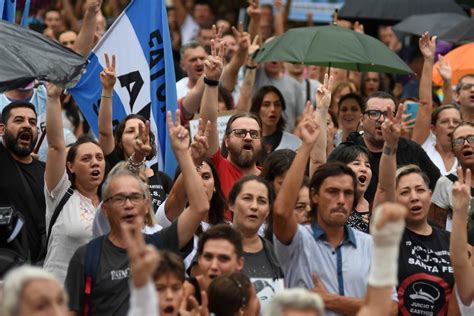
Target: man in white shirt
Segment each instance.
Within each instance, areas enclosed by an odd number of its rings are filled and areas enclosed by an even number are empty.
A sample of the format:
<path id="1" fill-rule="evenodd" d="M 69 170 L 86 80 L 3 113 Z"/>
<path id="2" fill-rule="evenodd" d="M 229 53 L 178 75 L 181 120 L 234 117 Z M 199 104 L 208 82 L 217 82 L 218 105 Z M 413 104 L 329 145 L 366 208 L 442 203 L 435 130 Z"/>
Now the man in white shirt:
<path id="1" fill-rule="evenodd" d="M 203 46 L 196 42 L 190 42 L 184 45 L 183 45 L 180 52 L 181 56 L 181 60 L 180 65 L 183 70 L 187 76 L 183 78 L 176 83 L 177 96 L 178 100 L 184 97 L 196 84 L 196 83 L 203 73 L 204 71 L 204 61 L 208 55 Z"/>

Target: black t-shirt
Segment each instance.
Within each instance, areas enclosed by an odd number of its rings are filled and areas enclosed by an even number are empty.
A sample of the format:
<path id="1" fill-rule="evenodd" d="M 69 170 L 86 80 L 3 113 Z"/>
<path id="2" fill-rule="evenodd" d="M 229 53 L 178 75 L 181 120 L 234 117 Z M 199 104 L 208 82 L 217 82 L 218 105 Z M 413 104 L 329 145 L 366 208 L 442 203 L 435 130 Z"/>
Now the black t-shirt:
<path id="1" fill-rule="evenodd" d="M 450 259 L 449 246 L 449 240 L 450 234 L 446 231 L 433 226 L 432 234 L 428 236 L 419 235 L 406 229 L 403 235 L 400 245 L 398 280 L 399 315 L 447 315 L 448 305 L 451 296 L 454 283 L 454 277 Z"/>
<path id="2" fill-rule="evenodd" d="M 418 165 L 427 175 L 430 181 L 430 188 L 433 192 L 436 182 L 440 176 L 440 172 L 420 145 L 412 141 L 402 137 L 400 137 L 396 156 L 398 166 L 402 166 L 410 164 Z M 372 178 L 369 186 L 366 192 L 365 197 L 371 205 L 375 194 L 378 182 L 379 174 L 379 166 L 382 153 L 381 152 L 375 153 L 371 152 L 371 156 L 369 157 L 372 173 Z M 328 161 L 333 160 L 332 158 L 337 152 L 346 147 L 356 144 L 366 147 L 362 134 L 355 132 L 350 134 L 346 142 L 341 143 L 338 147 L 335 148 L 328 158 Z"/>
<path id="3" fill-rule="evenodd" d="M 170 191 L 172 186 L 172 181 L 168 175 L 158 170 L 157 164 L 150 166 L 154 173 L 154 175 L 148 178 L 148 184 L 152 199 L 152 203 L 155 214 L 160 205 L 166 200 L 167 195 Z M 105 157 L 107 164 L 108 169 L 110 170 L 118 163 L 122 160 L 117 150 L 115 148 L 114 151 Z"/>
<path id="4" fill-rule="evenodd" d="M 37 262 L 42 246 L 42 236 L 46 234 L 45 221 L 45 211 L 46 207 L 44 193 L 44 178 L 45 166 L 44 162 L 34 160 L 29 164 L 24 164 L 13 159 L 4 146 L 0 143 L 0 206 L 12 206 L 24 217 L 26 224 L 28 240 L 32 261 Z M 29 196 L 28 192 L 23 183 L 19 174 L 18 167 L 22 173 L 31 190 L 33 196 Z"/>
<path id="5" fill-rule="evenodd" d="M 265 150 L 267 154 L 268 154 L 274 151 L 279 145 L 281 141 L 283 134 L 283 132 L 282 131 L 278 131 L 270 135 L 263 137 L 263 141 Z"/>
<path id="6" fill-rule="evenodd" d="M 130 295 L 128 280 L 130 276 L 129 260 L 126 249 L 120 248 L 114 245 L 108 238 L 104 238 L 99 266 L 97 272 L 97 276 L 92 288 L 91 297 L 91 311 L 90 315 L 126 315 L 129 308 L 129 293 Z M 85 258 L 87 245 L 83 245 L 77 249 L 70 262 L 65 283 L 65 287 L 69 295 L 69 306 L 70 310 L 77 311 L 81 315 L 83 315 L 85 276 Z M 177 226 L 177 220 L 171 226 L 160 231 L 152 235 L 145 236 L 146 243 L 152 244 L 158 249 L 164 249 L 173 251 L 185 257 L 192 249 L 193 239 L 179 252 L 179 246 Z"/>

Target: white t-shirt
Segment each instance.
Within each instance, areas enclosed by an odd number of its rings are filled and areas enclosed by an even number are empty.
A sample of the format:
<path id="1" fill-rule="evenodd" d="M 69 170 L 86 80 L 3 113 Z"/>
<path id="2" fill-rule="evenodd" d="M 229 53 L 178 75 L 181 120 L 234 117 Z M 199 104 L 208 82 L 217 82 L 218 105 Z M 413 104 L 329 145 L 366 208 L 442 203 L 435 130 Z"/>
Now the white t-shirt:
<path id="1" fill-rule="evenodd" d="M 65 280 L 69 263 L 71 258 L 79 246 L 86 244 L 92 239 L 92 226 L 96 210 L 96 208 L 90 199 L 82 195 L 75 189 L 73 195 L 68 199 L 50 232 L 50 237 L 47 249 L 47 254 L 43 268 L 56 276 L 62 285 Z M 44 190 L 46 201 L 46 227 L 49 228 L 50 222 L 55 209 L 65 194 L 71 183 L 65 171 L 63 176 L 54 189 L 49 193 L 45 183 Z"/>
<path id="2" fill-rule="evenodd" d="M 432 203 L 439 207 L 443 209 L 452 209 L 452 192 L 453 182 L 445 176 L 443 176 L 438 179 L 432 197 Z M 452 226 L 452 214 L 448 213 L 446 224 L 446 230 L 451 232 Z"/>
<path id="3" fill-rule="evenodd" d="M 180 99 L 187 95 L 190 90 L 188 86 L 189 78 L 187 77 L 185 77 L 181 79 L 176 83 L 176 85 L 177 99 L 179 100 Z"/>
<path id="4" fill-rule="evenodd" d="M 450 170 L 446 170 L 446 168 L 443 160 L 440 154 L 436 148 L 435 146 L 436 144 L 436 136 L 430 131 L 429 135 L 423 144 L 422 147 L 425 151 L 431 160 L 436 166 L 440 171 L 441 175 L 448 175 L 448 174 L 456 172 L 458 166 L 458 162 L 456 158 L 455 161 L 453 165 Z"/>
<path id="5" fill-rule="evenodd" d="M 181 44 L 183 45 L 191 41 L 196 39 L 198 37 L 200 28 L 198 23 L 195 21 L 191 15 L 187 15 L 181 27 Z"/>

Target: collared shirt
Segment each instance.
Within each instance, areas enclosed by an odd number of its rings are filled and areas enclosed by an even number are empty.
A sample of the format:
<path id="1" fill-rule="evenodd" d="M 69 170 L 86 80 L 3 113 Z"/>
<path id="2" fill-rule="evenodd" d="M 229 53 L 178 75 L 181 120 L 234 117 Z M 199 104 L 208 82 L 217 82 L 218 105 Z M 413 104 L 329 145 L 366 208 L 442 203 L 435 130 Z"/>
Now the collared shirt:
<path id="1" fill-rule="evenodd" d="M 314 287 L 312 274 L 316 273 L 328 292 L 349 297 L 365 298 L 368 282 L 368 278 L 373 248 L 372 236 L 345 226 L 346 237 L 335 250 L 326 240 L 326 235 L 319 225 L 313 223 L 313 226 L 307 225 L 298 225 L 297 231 L 289 245 L 284 245 L 274 236 L 275 251 L 284 273 L 286 286 L 290 288 L 300 287 L 309 289 Z M 340 315 L 334 312 L 326 310 L 326 316 Z"/>

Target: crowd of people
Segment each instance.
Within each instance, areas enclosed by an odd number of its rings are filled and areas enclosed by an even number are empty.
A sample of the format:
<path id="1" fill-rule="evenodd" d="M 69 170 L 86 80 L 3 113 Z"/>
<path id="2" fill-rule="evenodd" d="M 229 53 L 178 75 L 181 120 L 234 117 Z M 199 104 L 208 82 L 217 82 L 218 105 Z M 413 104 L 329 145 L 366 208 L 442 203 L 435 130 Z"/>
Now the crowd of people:
<path id="1" fill-rule="evenodd" d="M 423 33 L 415 46 L 399 40 L 390 26 L 379 26 L 379 39 L 409 64 L 416 74 L 405 76 L 294 64 L 278 61 L 258 63 L 251 57 L 263 45 L 289 28 L 289 4 L 276 0 L 272 6 L 250 0 L 247 8 L 248 24 L 238 23 L 232 14 L 223 15 L 207 0 L 172 0 L 167 9 L 176 76 L 177 110 L 166 114 L 169 139 L 179 166 L 175 174 L 165 174 L 155 162 L 157 141 L 148 120 L 140 114 L 129 114 L 120 121 L 113 121 L 113 93 L 121 60 L 111 53 L 105 55 L 106 65 L 100 75 L 102 89 L 98 118 L 98 135 L 94 135 L 71 94 L 54 85 L 35 81 L 0 94 L 0 252 L 0 315 L 167 315 L 172 316 L 295 315 L 474 315 L 474 262 L 471 257 L 474 234 L 472 203 L 474 156 L 474 73 L 466 74 L 453 84 L 451 67 L 438 52 L 436 34 Z M 129 2 L 124 0 L 62 0 L 49 7 L 51 1 L 39 1 L 34 14 L 42 27 L 38 31 L 85 57 Z M 432 81 L 434 60 L 439 60 L 443 86 L 435 87 Z M 363 32 L 363 25 L 339 20 L 338 25 Z M 219 116 L 229 116 L 224 132 L 219 133 Z M 191 136 L 190 121 L 197 120 L 197 131 Z M 416 105 L 415 115 L 406 109 Z"/>

